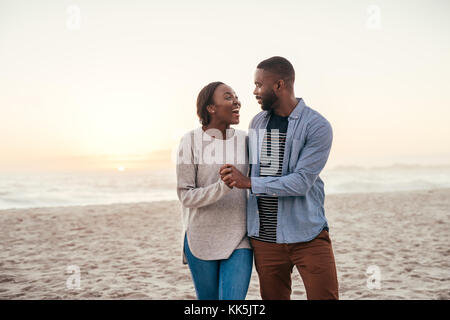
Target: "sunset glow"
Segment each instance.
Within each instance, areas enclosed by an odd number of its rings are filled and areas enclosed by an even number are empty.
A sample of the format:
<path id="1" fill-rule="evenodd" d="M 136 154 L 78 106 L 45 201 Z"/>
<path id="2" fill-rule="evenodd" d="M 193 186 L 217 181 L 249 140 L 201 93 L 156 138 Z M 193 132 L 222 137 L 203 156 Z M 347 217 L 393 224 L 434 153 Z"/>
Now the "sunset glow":
<path id="1" fill-rule="evenodd" d="M 2 1 L 0 5 L 0 77 L 2 122 L 0 129 L 0 163 L 2 170 L 51 170 L 55 169 L 100 170 L 122 166 L 128 168 L 152 168 L 161 165 L 172 166 L 171 155 L 182 133 L 199 126 L 196 110 L 197 94 L 206 83 L 219 80 L 229 84 L 239 96 L 242 104 L 239 129 L 246 130 L 250 121 L 260 108 L 253 96 L 253 73 L 258 62 L 275 54 L 289 58 L 296 70 L 295 93 L 327 118 L 333 126 L 334 138 L 329 165 L 387 165 L 395 163 L 450 163 L 450 70 L 450 20 L 446 18 L 450 8 L 448 1 L 376 1 L 282 1 L 278 3 L 228 1 L 226 12 L 232 13 L 232 21 L 219 2 L 199 1 L 132 2 L 68 1 Z M 274 25 L 259 32 L 261 21 L 270 21 Z"/>

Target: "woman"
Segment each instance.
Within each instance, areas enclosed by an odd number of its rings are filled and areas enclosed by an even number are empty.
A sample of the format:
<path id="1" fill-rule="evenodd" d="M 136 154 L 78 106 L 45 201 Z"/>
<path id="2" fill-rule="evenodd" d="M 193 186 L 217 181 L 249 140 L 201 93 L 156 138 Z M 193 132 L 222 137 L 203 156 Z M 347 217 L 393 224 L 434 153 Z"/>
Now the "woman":
<path id="1" fill-rule="evenodd" d="M 248 157 L 246 153 L 246 133 L 229 127 L 239 123 L 239 110 L 241 105 L 233 89 L 221 82 L 213 82 L 204 87 L 200 92 L 197 99 L 197 113 L 202 126 L 185 134 L 180 143 L 177 165 L 177 193 L 183 208 L 183 263 L 189 266 L 198 299 L 218 300 L 245 300 L 252 270 L 253 254 L 246 232 L 246 190 L 230 187 L 221 180 L 219 170 L 223 164 L 232 162 L 244 174 L 248 172 Z"/>

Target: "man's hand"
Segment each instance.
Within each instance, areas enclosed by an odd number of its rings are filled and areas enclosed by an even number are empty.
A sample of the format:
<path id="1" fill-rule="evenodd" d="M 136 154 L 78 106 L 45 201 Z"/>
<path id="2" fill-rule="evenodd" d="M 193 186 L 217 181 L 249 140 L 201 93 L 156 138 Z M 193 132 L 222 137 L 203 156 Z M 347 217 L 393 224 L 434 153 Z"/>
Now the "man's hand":
<path id="1" fill-rule="evenodd" d="M 245 176 L 237 169 L 232 165 L 228 164 L 226 164 L 220 168 L 219 172 L 221 176 L 221 178 L 227 185 L 227 186 L 231 188 L 235 186 L 235 187 L 243 189 L 250 188 L 251 188 L 251 180 L 249 177 Z"/>

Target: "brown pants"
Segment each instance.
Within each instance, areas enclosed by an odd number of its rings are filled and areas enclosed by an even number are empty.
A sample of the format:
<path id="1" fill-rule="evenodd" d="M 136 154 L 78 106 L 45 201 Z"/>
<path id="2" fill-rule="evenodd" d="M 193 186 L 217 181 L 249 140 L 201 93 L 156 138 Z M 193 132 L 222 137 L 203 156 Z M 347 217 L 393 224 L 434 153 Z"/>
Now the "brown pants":
<path id="1" fill-rule="evenodd" d="M 284 244 L 272 243 L 251 239 L 251 243 L 254 251 L 255 264 L 259 279 L 261 296 L 263 300 L 290 300 L 291 290 L 291 274 L 295 264 L 302 278 L 305 287 L 308 300 L 333 299 L 338 299 L 338 283 L 335 263 L 331 241 L 327 230 L 323 230 L 316 238 L 311 241 L 302 243 Z"/>

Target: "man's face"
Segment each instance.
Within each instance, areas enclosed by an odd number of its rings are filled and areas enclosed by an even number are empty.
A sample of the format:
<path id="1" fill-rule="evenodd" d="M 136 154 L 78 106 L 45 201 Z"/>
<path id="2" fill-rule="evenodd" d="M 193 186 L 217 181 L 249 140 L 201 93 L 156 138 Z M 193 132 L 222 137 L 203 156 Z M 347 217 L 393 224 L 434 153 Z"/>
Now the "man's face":
<path id="1" fill-rule="evenodd" d="M 274 75 L 270 72 L 265 71 L 262 69 L 256 69 L 254 77 L 255 88 L 253 92 L 257 101 L 261 106 L 262 110 L 266 111 L 270 111 L 275 107 L 275 103 L 279 100 L 274 91 L 273 87 L 275 83 L 275 79 Z"/>

